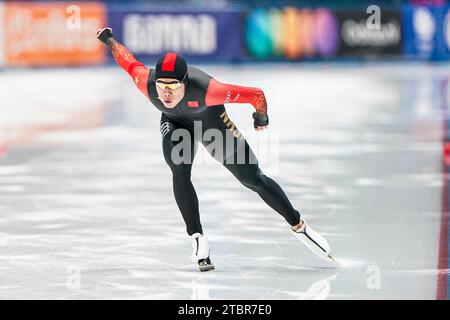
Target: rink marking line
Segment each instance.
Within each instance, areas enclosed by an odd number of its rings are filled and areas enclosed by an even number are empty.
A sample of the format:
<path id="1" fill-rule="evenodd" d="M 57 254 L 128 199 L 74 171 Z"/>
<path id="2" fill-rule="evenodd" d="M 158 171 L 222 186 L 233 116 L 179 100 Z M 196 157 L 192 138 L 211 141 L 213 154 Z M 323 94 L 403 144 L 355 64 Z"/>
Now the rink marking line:
<path id="1" fill-rule="evenodd" d="M 448 183 L 449 179 L 446 177 L 444 177 L 444 184 L 442 192 L 442 204 L 441 225 L 439 241 L 438 268 L 438 270 L 446 270 L 448 267 L 449 248 L 448 244 L 449 230 L 448 218 L 449 206 L 449 192 Z M 448 273 L 441 272 L 437 274 L 437 300 L 449 300 L 449 294 L 448 286 L 449 278 Z M 444 163 L 443 168 L 444 172 L 448 174 L 449 169 Z"/>
<path id="2" fill-rule="evenodd" d="M 437 269 L 439 270 L 433 269 L 418 269 L 416 270 L 396 270 L 392 272 L 393 275 L 402 274 L 408 274 L 427 275 L 440 275 L 438 274 L 446 275 L 450 274 L 450 269 Z"/>
<path id="3" fill-rule="evenodd" d="M 441 92 L 442 106 L 443 124 L 442 128 L 444 133 L 442 147 L 442 160 L 443 183 L 441 199 L 441 224 L 439 241 L 438 264 L 438 270 L 446 270 L 449 266 L 448 260 L 450 255 L 449 252 L 449 238 L 450 234 L 449 229 L 449 202 L 450 196 L 448 182 L 449 167 L 445 161 L 445 152 L 446 146 L 450 141 L 450 137 L 447 133 L 449 129 L 448 121 L 450 121 L 450 116 L 448 108 L 448 103 L 446 99 L 446 94 L 448 87 L 448 81 L 446 78 L 442 83 L 442 94 Z M 439 300 L 450 300 L 449 291 L 449 284 L 450 278 L 448 273 L 440 272 L 437 276 L 437 294 L 436 298 Z"/>
<path id="4" fill-rule="evenodd" d="M 449 229 L 450 226 L 449 221 L 449 215 L 450 207 L 449 209 L 450 190 L 448 185 L 449 179 L 445 178 L 445 211 L 443 211 L 441 226 L 442 229 L 440 242 L 442 247 L 443 255 L 440 261 L 441 265 L 438 266 L 439 270 L 449 269 L 449 259 L 450 255 L 449 250 L 449 238 L 450 234 Z M 449 287 L 450 277 L 448 273 L 446 274 L 441 274 L 442 287 L 445 291 L 442 294 L 442 299 L 450 300 Z M 449 167 L 445 168 L 447 174 L 449 171 Z"/>

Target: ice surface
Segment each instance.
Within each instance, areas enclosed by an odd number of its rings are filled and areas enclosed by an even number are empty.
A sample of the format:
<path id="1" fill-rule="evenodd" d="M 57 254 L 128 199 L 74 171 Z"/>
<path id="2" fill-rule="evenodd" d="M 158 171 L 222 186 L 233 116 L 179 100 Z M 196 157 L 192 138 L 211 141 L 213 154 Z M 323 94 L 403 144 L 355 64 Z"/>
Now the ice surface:
<path id="1" fill-rule="evenodd" d="M 190 260 L 190 242 L 172 194 L 171 174 L 162 157 L 159 128 L 159 113 L 134 86 L 130 78 L 119 68 L 3 71 L 0 75 L 2 102 L 0 111 L 0 297 L 4 299 L 353 299 L 436 299 L 437 274 L 449 270 L 437 270 L 443 179 L 441 162 L 442 142 L 442 98 L 449 67 L 412 64 L 373 64 L 363 65 L 323 64 L 287 65 L 201 66 L 220 81 L 263 88 L 269 104 L 270 130 L 258 133 L 253 132 L 250 105 L 227 105 L 227 112 L 260 157 L 262 170 L 282 186 L 295 206 L 315 229 L 323 234 L 332 246 L 332 254 L 341 264 L 340 268 L 314 256 L 292 236 L 284 219 L 264 204 L 256 194 L 242 186 L 229 172 L 200 152 L 197 156 L 192 178 L 199 197 L 203 225 L 212 249 L 211 258 L 217 270 L 202 274 Z"/>

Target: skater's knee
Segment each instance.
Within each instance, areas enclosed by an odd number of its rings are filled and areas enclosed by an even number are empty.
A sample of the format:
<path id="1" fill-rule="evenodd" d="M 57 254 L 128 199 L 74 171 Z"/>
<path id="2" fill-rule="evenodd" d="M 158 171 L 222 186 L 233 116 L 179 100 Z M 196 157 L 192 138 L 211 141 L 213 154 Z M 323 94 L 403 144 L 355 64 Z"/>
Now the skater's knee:
<path id="1" fill-rule="evenodd" d="M 256 192 L 263 190 L 264 190 L 264 185 L 263 180 L 261 176 L 256 176 L 247 186 L 247 187 Z"/>
<path id="2" fill-rule="evenodd" d="M 172 173 L 172 176 L 175 178 L 183 178 L 187 177 L 190 178 L 192 166 L 192 164 L 183 164 L 185 163 L 177 164 L 173 163 L 175 162 L 167 161 L 167 163 Z"/>
<path id="3" fill-rule="evenodd" d="M 179 152 L 174 152 L 174 145 L 170 143 L 163 143 L 163 154 L 166 164 L 170 167 L 173 172 L 183 170 L 189 169 L 192 165 L 194 156 L 196 151 L 196 145 L 189 146 L 192 149 L 182 148 Z"/>
<path id="4" fill-rule="evenodd" d="M 173 166 L 172 168 L 171 166 L 172 176 L 172 177 L 174 181 L 179 180 L 186 180 L 184 179 L 190 180 L 191 176 L 191 167 L 183 166 Z"/>
<path id="5" fill-rule="evenodd" d="M 264 180 L 265 176 L 258 170 L 256 173 L 249 175 L 245 175 L 241 177 L 241 183 L 248 188 L 256 192 L 257 192 L 264 189 Z"/>

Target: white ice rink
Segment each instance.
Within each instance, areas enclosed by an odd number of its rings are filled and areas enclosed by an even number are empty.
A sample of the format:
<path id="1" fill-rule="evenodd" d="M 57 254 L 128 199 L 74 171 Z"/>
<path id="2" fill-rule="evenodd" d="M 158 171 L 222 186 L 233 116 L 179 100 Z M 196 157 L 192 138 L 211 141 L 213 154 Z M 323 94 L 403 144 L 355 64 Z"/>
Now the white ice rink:
<path id="1" fill-rule="evenodd" d="M 446 82 L 449 65 L 387 64 L 335 64 L 215 66 L 200 66 L 219 81 L 263 88 L 269 104 L 270 130 L 258 134 L 252 130 L 251 105 L 230 104 L 226 107 L 231 118 L 260 156 L 262 170 L 279 183 L 307 221 L 327 238 L 341 267 L 315 257 L 292 235 L 286 222 L 254 193 L 243 186 L 225 169 L 202 153 L 198 153 L 191 177 L 199 198 L 203 227 L 210 241 L 215 272 L 200 273 L 190 259 L 190 242 L 172 193 L 171 174 L 162 156 L 159 127 L 160 114 L 134 86 L 128 75 L 117 67 L 83 69 L 11 70 L 0 73 L 0 299 L 393 299 L 435 299 L 447 289 L 437 286 L 439 273 L 448 282 L 448 269 L 439 270 L 438 257 L 442 245 L 441 225 L 443 215 L 444 179 L 442 164 L 443 111 L 448 93 Z"/>

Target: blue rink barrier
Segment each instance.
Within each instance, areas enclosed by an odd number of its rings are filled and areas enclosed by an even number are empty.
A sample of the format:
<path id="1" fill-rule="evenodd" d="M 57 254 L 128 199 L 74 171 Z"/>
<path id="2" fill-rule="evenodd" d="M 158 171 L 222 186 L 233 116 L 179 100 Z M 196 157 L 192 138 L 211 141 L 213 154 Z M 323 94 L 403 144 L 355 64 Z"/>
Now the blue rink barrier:
<path id="1" fill-rule="evenodd" d="M 244 6 L 225 7 L 219 9 L 183 6 L 169 8 L 163 3 L 159 6 L 144 4 L 113 5 L 106 3 L 107 15 L 107 24 L 113 28 L 114 35 L 140 60 L 153 63 L 164 52 L 175 51 L 180 53 L 192 62 L 217 62 L 288 61 L 292 62 L 329 60 L 336 61 L 355 61 L 369 59 L 387 60 L 391 59 L 433 61 L 448 61 L 450 57 L 450 6 L 430 6 L 408 5 L 397 7 L 381 8 L 381 30 L 369 30 L 364 28 L 369 15 L 363 8 L 342 10 L 324 7 L 308 8 L 295 6 L 274 8 L 270 3 L 256 9 Z M 9 68 L 7 49 L 16 47 L 10 33 L 9 28 L 0 28 L 0 69 L 5 66 Z M 15 2 L 4 2 L 0 1 L 0 25 L 6 24 L 3 7 Z M 49 26 L 42 34 L 51 34 L 52 30 Z M 56 66 L 70 65 L 65 60 Z M 110 63 L 113 59 L 109 53 L 106 57 Z M 75 65 L 88 64 L 82 61 Z M 33 61 L 28 64 L 33 67 Z"/>
<path id="2" fill-rule="evenodd" d="M 381 30 L 362 30 L 369 15 L 363 10 L 344 10 L 319 8 L 313 10 L 299 7 L 282 7 L 277 9 L 267 6 L 256 9 L 240 7 L 222 9 L 204 9 L 198 8 L 166 9 L 158 7 L 130 5 L 132 6 L 109 6 L 108 11 L 109 25 L 113 28 L 115 36 L 140 59 L 144 61 L 154 61 L 163 53 L 169 51 L 179 52 L 188 59 L 195 62 L 274 61 L 290 61 L 339 59 L 354 58 L 374 58 L 385 59 L 396 58 L 413 60 L 436 61 L 448 60 L 450 56 L 450 11 L 448 6 L 424 6 L 406 5 L 397 8 L 381 9 Z M 340 22 L 353 20 L 359 23 L 351 35 L 359 37 L 357 42 L 365 45 L 347 44 Z M 396 43 L 380 44 L 383 39 L 387 41 L 395 30 L 401 32 Z M 296 37 L 285 38 L 287 30 Z M 399 24 L 398 29 L 392 29 L 392 25 L 396 25 L 396 19 Z M 311 27 L 314 21 L 320 26 Z"/>

